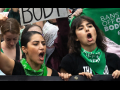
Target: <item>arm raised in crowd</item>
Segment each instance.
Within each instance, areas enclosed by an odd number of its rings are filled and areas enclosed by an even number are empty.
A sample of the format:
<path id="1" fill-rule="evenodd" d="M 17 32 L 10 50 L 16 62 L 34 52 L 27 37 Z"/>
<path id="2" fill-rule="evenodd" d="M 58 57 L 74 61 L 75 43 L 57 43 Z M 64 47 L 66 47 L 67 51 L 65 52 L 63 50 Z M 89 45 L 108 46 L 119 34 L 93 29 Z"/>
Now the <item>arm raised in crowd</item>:
<path id="1" fill-rule="evenodd" d="M 1 52 L 0 53 L 0 69 L 7 75 L 12 75 L 12 73 L 14 66 L 15 63 L 14 60 L 10 59 L 5 55 Z M 0 15 L 0 28 L 2 26 L 7 19 L 7 17 L 1 14 Z M 0 35 L 0 42 L 1 40 L 1 33 Z M 1 42 L 0 44 L 0 50 L 1 48 Z"/>
<path id="2" fill-rule="evenodd" d="M 0 28 L 2 26 L 7 19 L 9 17 L 4 16 L 6 15 L 0 14 Z"/>
<path id="3" fill-rule="evenodd" d="M 60 39 L 61 37 L 63 41 L 66 40 L 67 42 L 68 38 L 68 35 L 70 30 L 69 26 L 68 17 L 64 18 L 58 18 L 57 20 L 57 24 L 59 28 L 58 35 L 59 36 L 60 34 Z"/>
<path id="4" fill-rule="evenodd" d="M 68 42 L 68 35 L 70 30 L 69 26 L 68 17 L 64 18 L 58 18 L 57 20 L 57 24 L 59 28 L 58 35 L 62 36 L 59 38 L 63 38 L 61 39 L 66 42 L 67 40 Z M 73 18 L 75 15 L 77 17 L 78 16 L 82 13 L 82 9 L 80 8 L 78 9 L 72 14 L 71 18 Z"/>
<path id="5" fill-rule="evenodd" d="M 70 30 L 69 26 L 68 17 L 64 18 L 58 18 L 57 21 L 58 29 L 59 27 L 58 33 L 58 37 L 55 39 L 54 44 L 59 54 L 59 56 L 64 57 L 68 52 L 67 45 L 68 39 L 68 35 Z"/>
<path id="6" fill-rule="evenodd" d="M 83 11 L 83 9 L 80 8 L 78 9 L 71 15 L 71 20 L 75 15 L 76 17 L 79 16 Z"/>

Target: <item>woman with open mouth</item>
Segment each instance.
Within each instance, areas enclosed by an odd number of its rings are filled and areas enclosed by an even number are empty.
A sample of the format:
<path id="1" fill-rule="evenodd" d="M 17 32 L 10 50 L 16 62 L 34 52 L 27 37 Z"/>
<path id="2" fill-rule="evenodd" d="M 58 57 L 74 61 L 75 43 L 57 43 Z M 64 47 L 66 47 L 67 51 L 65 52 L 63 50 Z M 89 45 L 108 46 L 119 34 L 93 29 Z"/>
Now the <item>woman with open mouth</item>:
<path id="1" fill-rule="evenodd" d="M 7 57 L 4 53 L 0 52 L 0 71 L 1 69 L 3 73 L 4 72 L 7 75 L 19 75 L 36 76 L 59 76 L 66 81 L 66 80 L 72 75 L 67 73 L 65 74 L 64 75 L 60 73 L 53 69 L 46 67 L 45 62 L 44 64 L 45 57 L 44 59 L 46 52 L 46 46 L 45 41 L 41 33 L 36 31 L 29 31 L 22 35 L 21 40 L 21 46 L 22 50 L 25 55 L 25 56 L 20 62 L 16 61 L 14 61 L 14 60 Z M 4 23 L 8 18 L 3 15 L 0 14 L 0 28 L 3 24 L 4 26 Z M 1 39 L 1 30 L 0 32 L 0 41 Z M 1 48 L 1 43 L 0 45 L 0 50 Z M 30 28 L 25 27 L 28 29 Z"/>
<path id="2" fill-rule="evenodd" d="M 46 53 L 46 46 L 45 41 L 41 33 L 40 32 L 32 31 L 28 31 L 30 32 L 26 32 L 21 38 L 21 47 L 24 54 L 25 52 L 25 56 L 19 63 L 18 61 L 14 61 L 14 60 L 7 57 L 4 53 L 0 52 L 0 69 L 7 75 L 19 75 L 36 76 L 60 76 L 62 75 L 55 70 L 47 67 L 46 66 L 44 62 L 45 57 L 44 59 L 44 57 Z M 4 17 L 0 15 L 0 26 L 0 28 L 2 24 L 1 23 L 6 20 L 7 18 L 4 20 Z M 69 74 L 65 74 L 64 76 L 68 75 L 70 76 Z M 1 34 L 0 36 L 0 41 L 1 39 Z M 1 44 L 0 47 L 1 49 Z M 62 78 L 64 79 L 63 76 Z"/>
<path id="3" fill-rule="evenodd" d="M 46 65 L 44 63 L 44 57 L 46 52 L 46 48 L 45 41 L 43 38 L 41 33 L 34 31 L 30 31 L 26 33 L 21 37 L 21 47 L 24 54 L 25 52 L 25 57 L 20 60 L 22 61 L 18 62 L 13 60 L 9 58 L 5 55 L 2 52 L 1 55 L 0 66 L 2 71 L 7 75 L 19 75 L 36 76 L 58 76 L 58 73 L 54 70 L 46 67 Z"/>
<path id="4" fill-rule="evenodd" d="M 72 21 L 71 28 L 69 36 L 68 46 L 70 50 L 68 55 L 65 56 L 62 60 L 60 67 L 60 72 L 63 73 L 68 73 L 74 75 L 81 75 L 85 76 L 90 79 L 92 79 L 92 76 L 97 74 L 102 75 L 106 75 L 110 74 L 114 77 L 112 78 L 118 78 L 120 75 L 120 58 L 115 54 L 106 52 L 106 45 L 104 44 L 105 40 L 104 36 L 101 31 L 92 19 L 86 16 L 81 16 L 77 17 Z"/>
<path id="5" fill-rule="evenodd" d="M 45 41 L 41 33 L 34 31 L 28 31 L 30 32 L 26 32 L 21 38 L 21 47 L 24 54 L 25 52 L 25 57 L 21 59 L 21 61 L 19 62 L 9 58 L 1 52 L 0 61 L 0 69 L 7 75 L 19 75 L 36 76 L 60 76 L 61 78 L 61 73 L 59 73 L 55 70 L 47 67 L 46 66 L 44 62 L 45 58 L 44 59 L 46 52 L 46 46 Z M 72 75 L 69 74 L 64 74 L 64 76 L 65 78 L 63 78 L 63 73 L 62 75 L 62 79 L 64 79 L 66 81 L 66 75 L 69 76 L 67 79 Z"/>

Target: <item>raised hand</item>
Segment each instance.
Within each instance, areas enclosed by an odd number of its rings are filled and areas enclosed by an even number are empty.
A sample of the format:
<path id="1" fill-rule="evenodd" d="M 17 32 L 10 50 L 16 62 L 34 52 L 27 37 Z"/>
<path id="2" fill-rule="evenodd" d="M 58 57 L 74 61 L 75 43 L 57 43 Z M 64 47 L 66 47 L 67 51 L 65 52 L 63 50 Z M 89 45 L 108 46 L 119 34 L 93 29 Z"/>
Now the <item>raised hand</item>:
<path id="1" fill-rule="evenodd" d="M 0 28 L 2 26 L 7 19 L 9 17 L 4 16 L 6 15 L 0 14 Z"/>
<path id="2" fill-rule="evenodd" d="M 77 9 L 72 15 L 71 18 L 73 18 L 73 16 L 77 16 L 76 17 L 80 15 L 81 14 L 83 10 L 80 8 L 81 9 Z"/>

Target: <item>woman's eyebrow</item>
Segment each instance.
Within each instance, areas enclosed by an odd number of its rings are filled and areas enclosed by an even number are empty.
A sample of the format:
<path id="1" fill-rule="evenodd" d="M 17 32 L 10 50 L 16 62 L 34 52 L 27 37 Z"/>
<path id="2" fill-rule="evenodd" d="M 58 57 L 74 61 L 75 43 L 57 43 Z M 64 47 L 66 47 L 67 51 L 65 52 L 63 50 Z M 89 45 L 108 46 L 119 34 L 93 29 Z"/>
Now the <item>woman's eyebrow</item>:
<path id="1" fill-rule="evenodd" d="M 31 41 L 34 42 L 40 42 L 38 41 Z"/>
<path id="2" fill-rule="evenodd" d="M 45 43 L 45 41 L 40 41 L 43 43 Z"/>
<path id="3" fill-rule="evenodd" d="M 85 26 L 81 24 L 82 25 L 78 26 L 78 28 L 81 27 Z M 86 25 L 93 24 L 89 22 L 88 22 Z"/>
<path id="4" fill-rule="evenodd" d="M 89 22 L 88 22 L 86 25 L 93 24 Z"/>
<path id="5" fill-rule="evenodd" d="M 40 41 L 31 41 L 34 42 L 40 42 Z M 45 42 L 46 41 L 42 41 L 41 42 Z"/>
<path id="6" fill-rule="evenodd" d="M 83 26 L 82 24 L 77 27 L 80 28 L 78 27 L 83 27 Z"/>

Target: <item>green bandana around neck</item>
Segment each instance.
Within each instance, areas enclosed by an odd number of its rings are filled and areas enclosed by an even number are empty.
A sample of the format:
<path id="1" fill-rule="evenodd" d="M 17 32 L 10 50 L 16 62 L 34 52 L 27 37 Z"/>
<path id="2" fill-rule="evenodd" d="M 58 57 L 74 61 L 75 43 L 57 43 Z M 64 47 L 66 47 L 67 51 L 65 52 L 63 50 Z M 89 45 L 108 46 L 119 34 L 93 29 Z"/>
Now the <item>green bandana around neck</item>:
<path id="1" fill-rule="evenodd" d="M 24 69 L 26 75 L 29 76 L 47 76 L 47 68 L 45 64 L 44 63 L 42 64 L 40 69 L 37 71 L 32 69 L 31 67 L 27 62 L 25 58 L 23 58 L 20 62 L 22 65 Z"/>
<path id="2" fill-rule="evenodd" d="M 83 58 L 91 68 L 93 72 L 94 76 L 96 71 L 97 74 L 103 75 L 104 69 L 105 69 L 106 61 L 105 54 L 102 50 L 97 47 L 95 48 L 96 49 L 91 52 L 89 52 L 85 50 L 81 47 L 81 55 Z"/>

